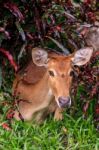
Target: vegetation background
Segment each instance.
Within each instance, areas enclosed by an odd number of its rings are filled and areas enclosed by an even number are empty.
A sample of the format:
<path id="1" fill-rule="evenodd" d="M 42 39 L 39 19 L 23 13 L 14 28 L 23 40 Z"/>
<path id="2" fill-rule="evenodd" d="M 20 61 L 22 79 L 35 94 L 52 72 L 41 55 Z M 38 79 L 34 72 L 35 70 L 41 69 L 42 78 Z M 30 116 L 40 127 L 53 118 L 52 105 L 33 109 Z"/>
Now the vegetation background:
<path id="1" fill-rule="evenodd" d="M 19 122 L 13 120 L 8 114 L 9 108 L 11 111 L 11 105 L 15 99 L 11 95 L 12 82 L 15 74 L 30 58 L 32 48 L 38 46 L 45 48 L 53 49 L 62 53 L 66 53 L 66 49 L 70 51 L 70 53 L 74 52 L 82 47 L 86 46 L 86 40 L 85 36 L 88 30 L 95 26 L 99 28 L 99 4 L 98 0 L 31 0 L 0 0 L 0 150 L 66 150 L 99 150 L 99 96 L 98 91 L 99 85 L 98 81 L 99 69 L 98 67 L 99 63 L 99 51 L 95 51 L 91 60 L 88 64 L 80 68 L 78 77 L 74 80 L 74 84 L 72 88 L 72 94 L 75 101 L 75 105 L 71 109 L 64 113 L 64 120 L 59 122 L 53 121 L 53 117 L 51 116 L 40 126 L 33 123 Z M 75 109 L 75 112 L 71 111 Z"/>

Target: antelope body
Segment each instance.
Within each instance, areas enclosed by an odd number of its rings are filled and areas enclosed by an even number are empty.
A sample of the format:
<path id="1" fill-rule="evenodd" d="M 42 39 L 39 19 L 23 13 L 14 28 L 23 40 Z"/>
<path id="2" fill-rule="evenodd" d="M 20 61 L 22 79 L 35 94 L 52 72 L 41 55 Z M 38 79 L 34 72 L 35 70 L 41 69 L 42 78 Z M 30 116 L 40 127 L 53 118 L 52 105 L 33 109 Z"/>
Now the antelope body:
<path id="1" fill-rule="evenodd" d="M 17 74 L 16 78 L 14 81 L 13 86 L 13 90 L 20 99 L 26 100 L 26 102 L 22 101 L 20 101 L 19 106 L 19 111 L 15 110 L 14 115 L 14 117 L 18 120 L 20 120 L 19 114 L 20 112 L 24 120 L 30 120 L 34 119 L 36 122 L 40 122 L 44 120 L 44 119 L 48 114 L 53 112 L 54 114 L 54 119 L 58 119 L 56 120 L 62 119 L 62 113 L 63 108 L 71 106 L 70 90 L 72 79 L 73 65 L 77 65 L 80 66 L 85 64 L 89 61 L 93 51 L 93 49 L 89 47 L 86 48 L 80 49 L 80 50 L 73 54 L 68 55 L 68 56 L 56 54 L 54 53 L 46 53 L 48 52 L 43 49 L 39 48 L 34 48 L 32 51 L 32 56 L 33 64 L 32 69 L 34 70 L 28 72 L 28 74 L 32 72 L 33 72 L 33 79 L 30 83 L 23 80 L 23 74 Z"/>

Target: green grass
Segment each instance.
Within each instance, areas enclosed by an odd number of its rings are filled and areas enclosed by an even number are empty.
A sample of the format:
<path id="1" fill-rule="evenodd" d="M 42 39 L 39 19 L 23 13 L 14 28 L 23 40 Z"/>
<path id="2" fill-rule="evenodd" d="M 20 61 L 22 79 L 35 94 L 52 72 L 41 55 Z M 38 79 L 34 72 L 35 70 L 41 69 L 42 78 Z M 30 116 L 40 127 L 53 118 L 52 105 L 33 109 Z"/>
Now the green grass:
<path id="1" fill-rule="evenodd" d="M 31 123 L 13 121 L 12 126 L 12 130 L 10 131 L 3 130 L 1 126 L 0 127 L 0 150 L 99 150 L 99 137 L 97 132 L 92 122 L 92 118 L 91 116 L 86 120 L 85 121 L 82 117 L 76 118 L 77 117 L 72 118 L 72 117 L 66 114 L 64 114 L 64 120 L 62 121 L 57 121 L 59 122 L 53 121 L 53 120 L 52 116 L 45 121 L 42 125 L 38 125 Z"/>
<path id="2" fill-rule="evenodd" d="M 8 106 L 1 107 L 4 113 L 3 115 L 0 115 L 0 150 L 99 150 L 99 133 L 94 126 L 92 113 L 92 109 L 89 109 L 90 111 L 88 116 L 87 119 L 83 119 L 83 114 L 81 110 L 79 103 L 78 105 L 78 109 L 74 116 L 72 117 L 64 111 L 64 120 L 62 121 L 58 121 L 58 122 L 53 120 L 53 116 L 49 116 L 42 125 L 38 125 L 33 123 L 21 122 L 20 120 L 20 122 L 13 120 L 12 123 L 12 130 L 8 131 L 2 128 L 1 124 L 6 121 L 5 117 Z M 5 93 L 1 92 L 0 97 L 0 102 L 4 100 L 3 94 Z M 10 100 L 10 96 L 6 95 L 7 99 Z M 79 90 L 78 92 L 78 100 L 79 98 Z"/>

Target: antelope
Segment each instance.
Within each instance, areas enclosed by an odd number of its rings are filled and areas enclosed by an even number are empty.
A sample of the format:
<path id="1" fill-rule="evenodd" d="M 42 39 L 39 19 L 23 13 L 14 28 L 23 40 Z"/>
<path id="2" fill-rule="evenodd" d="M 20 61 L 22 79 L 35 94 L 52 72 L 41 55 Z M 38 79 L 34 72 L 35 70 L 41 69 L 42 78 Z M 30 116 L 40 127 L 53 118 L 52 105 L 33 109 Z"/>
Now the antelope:
<path id="1" fill-rule="evenodd" d="M 99 51 L 99 24 L 98 26 L 94 26 L 87 28 L 89 27 L 82 27 L 80 32 L 78 32 L 82 35 L 83 35 L 84 40 L 86 45 L 89 47 L 91 47 L 89 46 L 93 47 L 94 51 Z"/>
<path id="2" fill-rule="evenodd" d="M 99 51 L 99 27 L 91 27 L 84 36 L 85 37 L 85 41 L 87 45 L 88 46 L 92 46 L 94 50 L 95 51 Z"/>
<path id="3" fill-rule="evenodd" d="M 32 71 L 34 75 L 32 78 L 35 80 L 33 83 L 29 83 L 24 80 L 23 78 L 24 74 L 22 74 L 22 72 L 17 74 L 15 79 L 13 83 L 13 93 L 15 92 L 17 96 L 21 99 L 26 100 L 26 102 L 22 101 L 21 100 L 18 107 L 18 111 L 17 108 L 14 112 L 14 118 L 18 120 L 20 120 L 19 113 L 21 114 L 23 119 L 27 121 L 34 119 L 37 122 L 42 122 L 48 114 L 53 113 L 54 113 L 54 118 L 55 120 L 59 120 L 63 119 L 62 112 L 63 111 L 65 107 L 70 107 L 71 105 L 70 88 L 71 90 L 73 67 L 74 65 L 79 66 L 86 64 L 90 59 L 92 55 L 93 51 L 93 48 L 89 47 L 85 47 L 67 56 L 66 55 L 49 52 L 49 53 L 45 50 L 41 48 L 33 48 L 32 51 L 32 60 L 33 66 Z"/>

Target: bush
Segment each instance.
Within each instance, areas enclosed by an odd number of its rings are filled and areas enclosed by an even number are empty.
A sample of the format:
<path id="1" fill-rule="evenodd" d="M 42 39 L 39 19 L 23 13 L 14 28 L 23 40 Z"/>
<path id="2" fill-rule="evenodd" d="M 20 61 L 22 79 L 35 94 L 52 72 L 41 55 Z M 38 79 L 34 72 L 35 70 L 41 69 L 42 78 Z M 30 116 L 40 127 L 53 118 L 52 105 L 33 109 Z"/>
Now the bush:
<path id="1" fill-rule="evenodd" d="M 13 67 L 16 72 L 19 68 L 24 65 L 24 61 L 26 61 L 26 56 L 28 60 L 28 55 L 30 55 L 31 49 L 36 46 L 40 46 L 44 48 L 46 47 L 50 49 L 54 49 L 61 52 L 66 52 L 66 49 L 72 52 L 82 47 L 86 46 L 86 42 L 85 39 L 87 31 L 93 26 L 97 26 L 99 19 L 98 15 L 99 15 L 98 9 L 99 7 L 98 1 L 92 0 L 73 1 L 73 0 L 62 1 L 54 0 L 34 0 L 36 1 L 30 0 L 31 1 L 25 0 L 19 0 L 5 1 L 1 0 L 0 3 L 0 60 L 0 87 L 3 87 L 2 80 L 4 83 L 4 78 L 8 69 L 10 66 L 8 62 L 5 58 L 5 56 Z M 84 103 L 85 104 L 83 108 L 85 113 L 89 105 L 89 101 L 94 98 L 97 100 L 98 92 L 97 87 L 98 89 L 98 81 L 97 76 L 98 72 L 97 65 L 99 59 L 98 58 L 99 53 L 95 53 L 93 57 L 90 64 L 83 67 L 83 71 L 80 72 L 78 79 L 80 85 L 82 85 L 85 90 L 86 94 L 85 98 L 81 95 L 80 99 L 85 99 Z M 95 109 L 97 121 L 99 118 L 99 104 L 97 104 Z M 61 43 L 60 47 L 57 46 L 59 41 Z M 76 80 L 74 85 L 77 85 Z M 25 59 L 21 59 L 25 56 Z M 90 81 L 90 85 L 88 84 Z"/>

